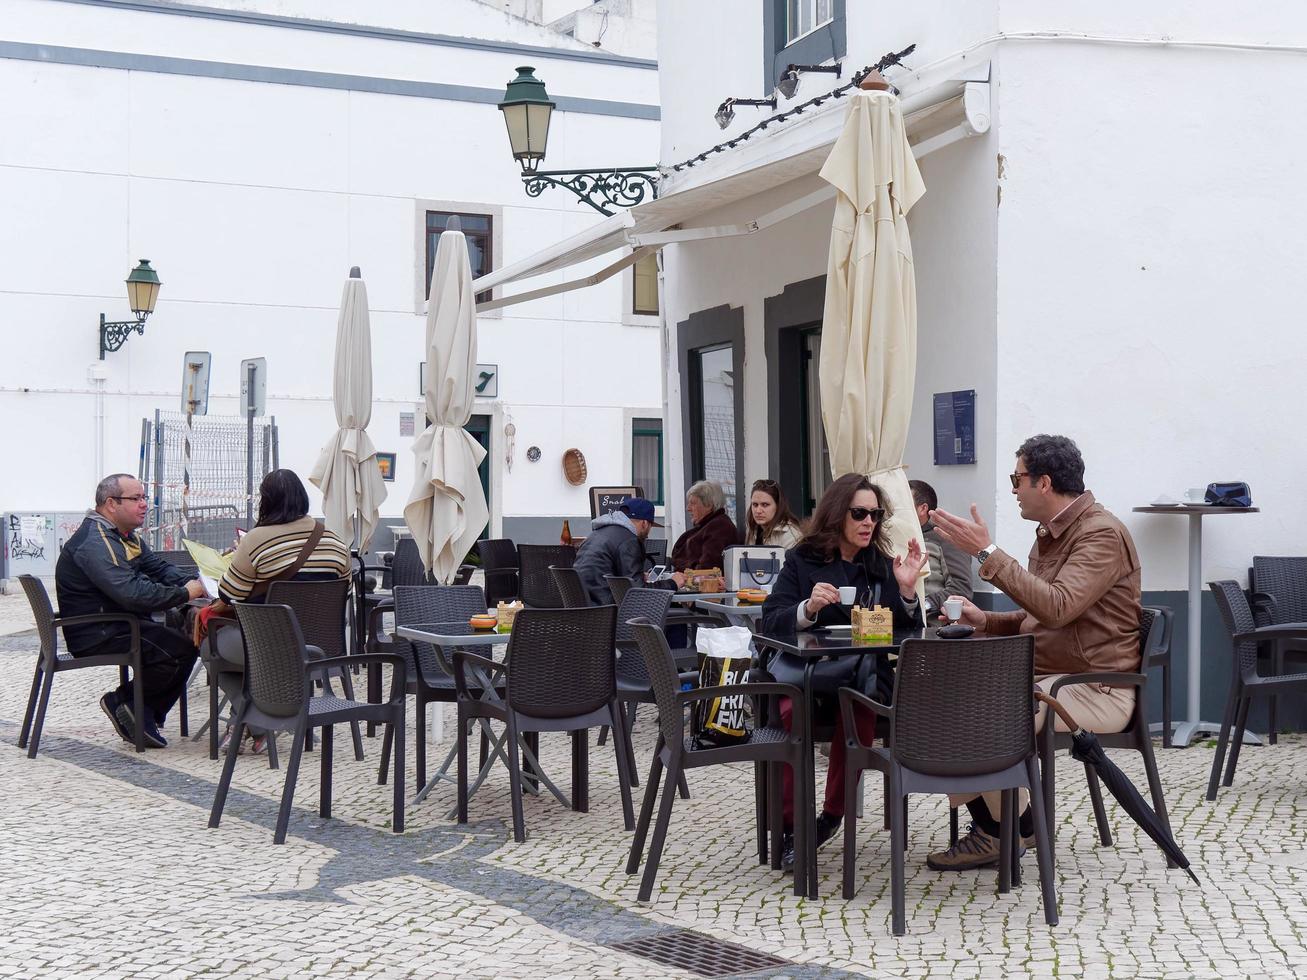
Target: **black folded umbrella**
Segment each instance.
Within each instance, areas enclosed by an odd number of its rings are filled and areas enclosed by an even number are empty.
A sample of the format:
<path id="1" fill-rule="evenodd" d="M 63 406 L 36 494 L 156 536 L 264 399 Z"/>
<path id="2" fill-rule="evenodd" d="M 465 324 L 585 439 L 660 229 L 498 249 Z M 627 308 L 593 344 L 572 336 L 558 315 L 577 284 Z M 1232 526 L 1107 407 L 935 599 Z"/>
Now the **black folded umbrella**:
<path id="1" fill-rule="evenodd" d="M 1109 759 L 1094 733 L 1080 729 L 1072 715 L 1056 700 L 1040 691 L 1036 691 L 1036 698 L 1048 704 L 1062 719 L 1071 731 L 1072 744 L 1071 753 L 1074 758 L 1092 767 L 1099 778 L 1126 812 L 1148 835 L 1171 861 L 1186 872 L 1196 884 L 1201 884 L 1190 867 L 1190 863 L 1171 834 L 1133 784 L 1115 763 Z"/>

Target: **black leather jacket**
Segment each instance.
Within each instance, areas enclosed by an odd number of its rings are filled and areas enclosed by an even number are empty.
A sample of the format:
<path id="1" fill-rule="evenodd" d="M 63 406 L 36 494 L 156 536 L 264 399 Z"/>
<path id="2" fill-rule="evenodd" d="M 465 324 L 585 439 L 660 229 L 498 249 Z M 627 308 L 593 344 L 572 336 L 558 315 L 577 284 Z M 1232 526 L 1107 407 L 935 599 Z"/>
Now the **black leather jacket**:
<path id="1" fill-rule="evenodd" d="M 185 586 L 187 575 L 150 551 L 137 532 L 126 538 L 106 519 L 92 510 L 62 549 L 56 565 L 56 588 L 60 616 L 67 617 L 98 613 L 127 612 L 148 620 L 151 613 L 184 604 L 189 597 Z M 123 624 L 106 623 L 75 626 L 64 631 L 68 650 L 74 654 L 93 648 L 110 636 L 121 632 Z"/>

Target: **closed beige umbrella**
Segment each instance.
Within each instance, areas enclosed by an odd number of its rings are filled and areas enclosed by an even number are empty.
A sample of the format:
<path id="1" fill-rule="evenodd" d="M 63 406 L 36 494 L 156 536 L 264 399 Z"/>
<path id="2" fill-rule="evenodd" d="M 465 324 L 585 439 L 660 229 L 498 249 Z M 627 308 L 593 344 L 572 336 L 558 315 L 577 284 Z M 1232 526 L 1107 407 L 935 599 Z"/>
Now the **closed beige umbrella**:
<path id="1" fill-rule="evenodd" d="M 376 450 L 366 431 L 372 409 L 372 368 L 369 315 L 366 287 L 356 266 L 344 286 L 337 328 L 333 384 L 333 399 L 338 429 L 323 449 L 309 480 L 322 491 L 325 526 L 347 542 L 354 541 L 357 521 L 359 551 L 365 551 L 377 526 L 379 509 L 387 494 L 376 459 Z"/>
<path id="2" fill-rule="evenodd" d="M 916 367 L 916 302 L 913 264 L 906 214 L 926 190 L 906 137 L 898 98 L 886 91 L 856 91 L 851 94 L 844 127 L 819 175 L 838 190 L 832 228 L 819 366 L 821 402 L 833 476 L 854 472 L 865 474 L 884 489 L 895 514 L 885 527 L 896 555 L 905 553 L 910 539 L 922 539 L 902 461 L 910 422 Z"/>
<path id="3" fill-rule="evenodd" d="M 466 429 L 474 404 L 474 381 L 477 344 L 475 298 L 465 236 L 451 224 L 439 239 L 430 288 L 426 332 L 427 357 L 425 403 L 431 423 L 414 442 L 415 482 L 403 512 L 418 548 L 424 565 L 440 583 L 449 583 L 486 524 L 489 512 L 477 470 L 486 452 Z"/>

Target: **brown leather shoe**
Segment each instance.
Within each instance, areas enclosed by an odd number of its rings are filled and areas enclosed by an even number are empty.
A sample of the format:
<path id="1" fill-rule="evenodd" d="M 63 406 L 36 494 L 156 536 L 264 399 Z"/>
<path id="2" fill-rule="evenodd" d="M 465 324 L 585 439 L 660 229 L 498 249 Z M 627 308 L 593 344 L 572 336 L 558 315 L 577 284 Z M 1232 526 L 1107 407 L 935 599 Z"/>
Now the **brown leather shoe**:
<path id="1" fill-rule="evenodd" d="M 960 871 L 992 866 L 998 863 L 1000 855 L 1000 843 L 997 837 L 991 836 L 973 823 L 967 834 L 947 850 L 930 854 L 927 859 L 927 867 L 937 871 Z"/>

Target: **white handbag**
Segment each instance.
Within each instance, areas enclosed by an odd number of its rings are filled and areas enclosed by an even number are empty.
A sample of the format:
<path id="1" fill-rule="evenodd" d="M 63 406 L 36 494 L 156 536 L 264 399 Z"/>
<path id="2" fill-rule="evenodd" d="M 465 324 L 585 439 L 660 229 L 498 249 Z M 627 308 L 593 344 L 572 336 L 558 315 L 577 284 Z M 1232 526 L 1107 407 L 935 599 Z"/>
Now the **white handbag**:
<path id="1" fill-rule="evenodd" d="M 785 559 L 785 549 L 777 546 L 747 546 L 735 545 L 723 550 L 723 568 L 727 591 L 736 591 L 746 588 L 761 588 L 769 592 L 779 575 Z"/>

